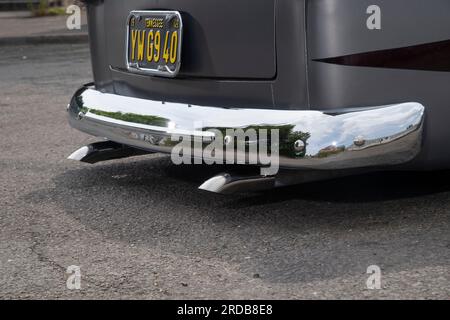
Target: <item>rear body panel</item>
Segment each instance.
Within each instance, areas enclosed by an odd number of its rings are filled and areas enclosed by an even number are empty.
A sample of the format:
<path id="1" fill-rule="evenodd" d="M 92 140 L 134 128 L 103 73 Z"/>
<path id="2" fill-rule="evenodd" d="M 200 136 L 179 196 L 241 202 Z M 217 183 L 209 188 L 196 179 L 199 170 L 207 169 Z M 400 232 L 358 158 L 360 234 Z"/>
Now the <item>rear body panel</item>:
<path id="1" fill-rule="evenodd" d="M 450 73 L 444 68 L 440 71 L 436 71 L 436 65 L 446 66 L 450 60 L 450 46 L 438 46 L 433 50 L 434 43 L 450 40 L 450 1 L 446 0 L 313 0 L 308 2 L 308 50 L 310 59 L 308 63 L 311 105 L 316 109 L 322 110 L 363 105 L 382 105 L 410 101 L 418 102 L 426 106 L 426 119 L 424 148 L 417 162 L 419 168 L 448 168 L 450 164 L 450 151 L 448 147 L 448 139 L 450 135 L 450 127 L 448 121 L 450 114 Z M 342 65 L 335 63 L 322 63 L 321 59 L 354 55 L 372 52 L 378 52 L 374 60 L 386 59 L 391 63 L 389 68 Z M 381 9 L 381 30 L 369 30 L 366 26 L 367 15 L 366 10 L 369 6 L 376 3 Z M 400 59 L 405 60 L 412 59 L 408 70 L 402 67 L 402 61 L 392 62 L 389 49 L 399 49 L 405 53 Z M 447 50 L 437 57 L 440 61 L 434 61 L 432 70 L 423 70 L 427 60 L 432 60 L 437 50 Z M 423 45 L 428 45 L 430 49 L 425 52 L 421 51 L 416 55 Z"/>
<path id="2" fill-rule="evenodd" d="M 222 0 L 213 2 L 198 0 L 131 0 L 129 1 L 106 1 L 89 6 L 89 21 L 91 25 L 94 73 L 97 87 L 120 94 L 158 100 L 177 102 L 187 102 L 200 105 L 212 105 L 232 107 L 302 109 L 308 108 L 307 80 L 306 75 L 304 1 L 248 0 Z M 126 20 L 131 10 L 178 10 L 183 17 L 184 37 L 181 71 L 177 79 L 169 79 L 131 74 L 126 69 L 125 57 L 126 47 Z"/>

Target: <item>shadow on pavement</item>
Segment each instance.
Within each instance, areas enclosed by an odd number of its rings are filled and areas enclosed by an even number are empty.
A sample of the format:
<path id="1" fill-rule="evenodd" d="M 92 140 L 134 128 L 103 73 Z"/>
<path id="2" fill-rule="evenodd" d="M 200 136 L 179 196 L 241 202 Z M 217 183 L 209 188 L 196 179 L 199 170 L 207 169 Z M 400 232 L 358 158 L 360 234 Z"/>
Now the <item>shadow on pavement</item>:
<path id="1" fill-rule="evenodd" d="M 370 264 L 379 264 L 389 271 L 421 267 L 446 265 L 450 249 L 449 229 L 450 195 L 450 172 L 428 173 L 379 173 L 290 187 L 257 194 L 224 196 L 202 192 L 196 189 L 200 182 L 223 169 L 203 166 L 192 168 L 174 167 L 168 158 L 155 158 L 113 162 L 69 170 L 54 179 L 54 189 L 39 191 L 25 196 L 30 202 L 51 201 L 63 209 L 66 214 L 99 233 L 105 238 L 128 243 L 135 243 L 177 254 L 221 260 L 234 264 L 244 273 L 261 275 L 262 279 L 269 282 L 297 282 L 332 278 L 348 274 L 363 274 Z"/>

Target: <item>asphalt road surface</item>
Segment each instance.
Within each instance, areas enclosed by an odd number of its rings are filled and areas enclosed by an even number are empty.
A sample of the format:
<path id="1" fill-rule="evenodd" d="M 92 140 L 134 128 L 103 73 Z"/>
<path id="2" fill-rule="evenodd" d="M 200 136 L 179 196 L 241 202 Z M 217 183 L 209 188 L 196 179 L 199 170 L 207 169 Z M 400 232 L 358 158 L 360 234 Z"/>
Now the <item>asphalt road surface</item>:
<path id="1" fill-rule="evenodd" d="M 67 125 L 65 108 L 71 95 L 78 86 L 92 79 L 87 45 L 47 45 L 0 48 L 0 298 L 108 298 L 181 299 L 216 298 L 321 299 L 450 298 L 450 172 L 373 174 L 287 188 L 256 194 L 224 196 L 197 191 L 198 184 L 221 168 L 199 167 L 176 167 L 166 156 L 154 155 L 90 165 L 72 162 L 65 159 L 76 148 L 97 140 L 72 129 Z M 381 290 L 367 290 L 367 268 L 373 264 L 381 268 Z M 68 290 L 66 269 L 72 265 L 81 267 L 81 290 Z"/>

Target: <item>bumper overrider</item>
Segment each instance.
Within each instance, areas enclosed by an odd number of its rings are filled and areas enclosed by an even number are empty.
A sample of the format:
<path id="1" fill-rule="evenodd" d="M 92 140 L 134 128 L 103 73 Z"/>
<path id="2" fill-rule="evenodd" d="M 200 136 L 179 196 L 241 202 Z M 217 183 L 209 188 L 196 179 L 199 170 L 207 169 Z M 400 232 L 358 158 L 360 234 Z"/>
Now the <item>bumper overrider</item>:
<path id="1" fill-rule="evenodd" d="M 223 108 L 154 101 L 100 92 L 88 84 L 75 92 L 68 109 L 71 126 L 86 133 L 103 138 L 118 144 L 149 152 L 171 153 L 175 145 L 173 136 L 189 137 L 193 140 L 207 141 L 217 139 L 217 131 L 211 132 L 211 127 L 225 133 L 227 129 L 279 129 L 279 168 L 287 168 L 321 170 L 333 170 L 390 166 L 402 164 L 410 161 L 417 156 L 421 149 L 424 108 L 420 103 L 411 102 L 385 106 L 331 111 L 254 109 L 243 109 Z M 85 149 L 74 153 L 70 158 L 80 160 L 89 152 Z M 249 145 L 255 141 L 245 141 Z M 243 159 L 249 159 L 247 153 Z"/>

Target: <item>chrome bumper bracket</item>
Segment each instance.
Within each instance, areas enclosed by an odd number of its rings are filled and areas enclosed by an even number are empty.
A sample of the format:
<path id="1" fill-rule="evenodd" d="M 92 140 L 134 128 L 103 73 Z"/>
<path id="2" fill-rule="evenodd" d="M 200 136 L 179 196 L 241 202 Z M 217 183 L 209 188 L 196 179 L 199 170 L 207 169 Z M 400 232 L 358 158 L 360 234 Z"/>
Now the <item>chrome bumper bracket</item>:
<path id="1" fill-rule="evenodd" d="M 102 141 L 84 146 L 72 153 L 67 159 L 72 160 L 93 164 L 104 161 L 116 159 L 120 159 L 129 157 L 143 155 L 151 152 L 141 150 L 134 148 L 121 144 L 110 141 Z"/>

